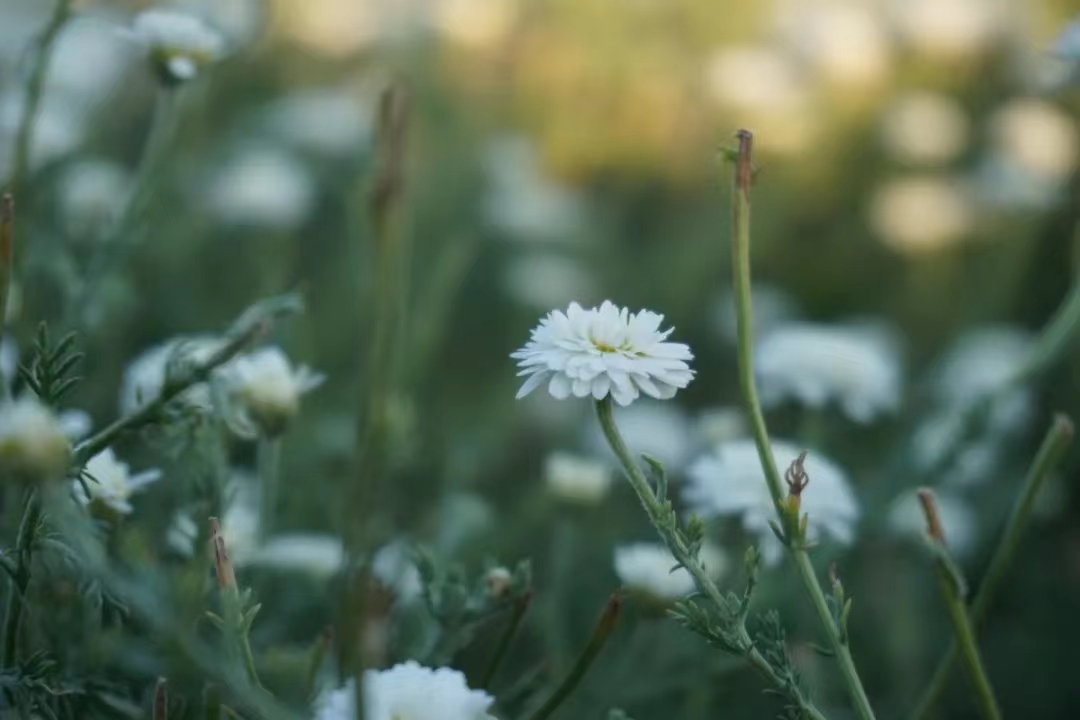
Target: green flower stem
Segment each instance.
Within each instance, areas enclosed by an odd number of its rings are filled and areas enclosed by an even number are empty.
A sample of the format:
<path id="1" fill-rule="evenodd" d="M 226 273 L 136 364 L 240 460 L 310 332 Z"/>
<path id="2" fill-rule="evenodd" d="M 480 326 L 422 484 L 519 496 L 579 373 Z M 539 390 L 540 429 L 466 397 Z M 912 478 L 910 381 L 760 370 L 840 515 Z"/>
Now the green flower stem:
<path id="1" fill-rule="evenodd" d="M 7 306 L 14 269 L 14 238 L 15 206 L 14 197 L 9 193 L 5 193 L 0 199 L 0 335 L 6 327 Z M 0 397 L 10 400 L 11 392 L 10 386 L 13 379 L 0 376 Z"/>
<path id="2" fill-rule="evenodd" d="M 511 642 L 531 603 L 533 596 L 532 589 L 525 592 L 517 599 L 512 608 L 510 617 L 503 632 L 499 638 L 481 678 L 479 686 L 483 690 L 489 688 L 510 646 Z"/>
<path id="3" fill-rule="evenodd" d="M 598 419 L 608 443 L 620 462 L 648 517 L 677 561 L 691 573 L 700 592 L 718 608 L 726 608 L 726 603 L 720 591 L 700 561 L 694 557 L 680 535 L 666 530 L 665 508 L 657 498 L 641 469 L 620 434 L 614 421 L 610 396 L 596 402 Z M 742 656 L 773 685 L 786 692 L 788 688 L 766 659 L 755 647 L 744 626 L 739 626 Z M 803 694 L 790 698 L 807 714 L 815 720 L 825 720 L 825 716 Z"/>
<path id="4" fill-rule="evenodd" d="M 9 190 L 17 196 L 22 195 L 29 167 L 34 127 L 44 92 L 49 62 L 54 44 L 71 14 L 73 0 L 58 0 L 52 14 L 39 39 L 25 94 L 22 112 L 16 132 L 11 175 L 8 184 Z"/>
<path id="5" fill-rule="evenodd" d="M 622 602 L 617 591 L 609 599 L 585 647 L 568 674 L 547 700 L 530 716 L 528 720 L 546 720 L 572 693 L 582 680 L 615 628 Z"/>
<path id="6" fill-rule="evenodd" d="M 36 491 L 31 490 L 26 495 L 24 502 L 22 516 L 18 530 L 15 549 L 15 567 L 5 614 L 2 665 L 5 669 L 13 667 L 18 661 L 18 643 L 26 591 L 30 580 L 33 548 L 35 536 L 41 515 L 41 504 Z"/>
<path id="7" fill-rule="evenodd" d="M 256 450 L 257 470 L 261 486 L 259 535 L 264 541 L 272 534 L 275 518 L 275 512 L 278 502 L 280 467 L 281 443 L 280 437 L 264 437 L 259 439 Z"/>
<path id="8" fill-rule="evenodd" d="M 979 585 L 970 609 L 971 622 L 977 627 L 984 621 L 1002 579 L 1013 558 L 1030 515 L 1032 507 L 1045 480 L 1057 466 L 1073 440 L 1075 430 L 1072 423 L 1065 415 L 1056 415 L 1026 475 L 1020 494 L 1014 505 L 1002 536 L 994 552 L 988 568 Z M 910 720 L 925 720 L 944 689 L 958 652 L 958 646 L 954 640 L 939 662 L 928 685 L 915 709 L 910 716 Z"/>
<path id="9" fill-rule="evenodd" d="M 767 428 L 754 381 L 750 256 L 750 188 L 752 181 L 752 134 L 742 129 L 738 134 L 739 147 L 736 161 L 733 224 L 732 258 L 737 314 L 738 356 L 738 376 L 759 457 L 773 502 L 789 540 L 787 544 L 800 577 L 825 630 L 850 694 L 854 708 L 861 720 L 874 720 L 874 714 L 854 664 L 849 647 L 829 608 L 818 579 L 804 547 L 792 536 L 793 524 L 784 520 L 788 515 L 784 507 L 784 486 L 773 456 Z"/>

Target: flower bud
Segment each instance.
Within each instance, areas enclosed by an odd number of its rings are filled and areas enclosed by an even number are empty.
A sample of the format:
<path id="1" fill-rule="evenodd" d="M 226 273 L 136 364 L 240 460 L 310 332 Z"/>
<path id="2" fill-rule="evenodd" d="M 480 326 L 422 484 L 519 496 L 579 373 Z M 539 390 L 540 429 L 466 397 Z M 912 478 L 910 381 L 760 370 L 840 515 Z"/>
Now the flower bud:
<path id="1" fill-rule="evenodd" d="M 277 436 L 285 430 L 289 422 L 299 412 L 301 395 L 321 384 L 325 377 L 304 367 L 294 368 L 282 350 L 275 347 L 268 347 L 236 359 L 227 373 L 227 380 L 230 396 L 237 405 L 237 414 L 251 429 L 270 437 Z"/>
<path id="2" fill-rule="evenodd" d="M 512 576 L 509 570 L 501 566 L 490 568 L 486 574 L 484 580 L 489 597 L 494 600 L 501 600 L 506 598 L 511 591 Z"/>
<path id="3" fill-rule="evenodd" d="M 60 479 L 68 469 L 71 458 L 71 446 L 62 424 L 52 411 L 32 396 L 25 396 L 17 400 L 4 403 L 0 408 L 0 467 L 4 472 L 25 482 L 42 482 Z"/>

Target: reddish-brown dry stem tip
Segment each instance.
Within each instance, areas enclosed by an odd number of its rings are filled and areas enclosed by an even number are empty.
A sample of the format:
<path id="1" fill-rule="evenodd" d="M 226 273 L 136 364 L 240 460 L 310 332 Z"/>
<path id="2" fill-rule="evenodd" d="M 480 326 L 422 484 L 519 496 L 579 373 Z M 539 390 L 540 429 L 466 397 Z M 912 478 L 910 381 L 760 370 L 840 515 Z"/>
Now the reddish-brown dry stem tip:
<path id="1" fill-rule="evenodd" d="M 926 488 L 923 488 L 918 491 L 917 495 L 927 522 L 927 532 L 931 538 L 943 544 L 945 543 L 945 538 L 936 504 L 936 500 L 932 491 Z"/>
<path id="2" fill-rule="evenodd" d="M 749 130 L 741 129 L 735 134 L 738 141 L 738 150 L 736 164 L 736 182 L 740 191 L 748 192 L 752 181 L 753 173 L 752 155 L 753 135 Z"/>
<path id="3" fill-rule="evenodd" d="M 209 521 L 211 533 L 211 541 L 213 549 L 216 575 L 218 584 L 221 589 L 235 589 L 237 585 L 234 569 L 228 555 L 224 540 L 221 535 L 220 526 L 217 517 L 210 517 Z"/>

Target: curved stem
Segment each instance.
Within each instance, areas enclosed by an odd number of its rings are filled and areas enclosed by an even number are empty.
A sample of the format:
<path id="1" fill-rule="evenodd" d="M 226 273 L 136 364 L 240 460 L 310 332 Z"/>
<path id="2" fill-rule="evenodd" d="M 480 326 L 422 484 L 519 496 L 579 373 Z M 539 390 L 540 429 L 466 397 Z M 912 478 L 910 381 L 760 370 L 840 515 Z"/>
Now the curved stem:
<path id="1" fill-rule="evenodd" d="M 735 174 L 733 222 L 732 258 L 737 316 L 738 358 L 738 377 L 759 457 L 771 497 L 782 525 L 787 526 L 785 519 L 783 481 L 772 453 L 766 424 L 754 381 L 753 358 L 753 335 L 751 305 L 750 238 L 750 188 L 753 171 L 751 159 L 752 134 L 742 129 L 738 134 L 739 144 Z M 874 714 L 854 664 L 848 645 L 829 608 L 815 572 L 804 547 L 790 538 L 787 545 L 804 586 L 819 617 L 848 688 L 854 708 L 862 720 L 874 720 Z"/>

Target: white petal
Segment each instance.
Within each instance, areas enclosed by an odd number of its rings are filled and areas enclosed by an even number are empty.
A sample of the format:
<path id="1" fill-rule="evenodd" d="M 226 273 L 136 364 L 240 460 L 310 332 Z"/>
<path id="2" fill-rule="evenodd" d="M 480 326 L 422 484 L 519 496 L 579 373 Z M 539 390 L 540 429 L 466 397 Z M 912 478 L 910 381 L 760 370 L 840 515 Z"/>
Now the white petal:
<path id="1" fill-rule="evenodd" d="M 560 373 L 556 373 L 552 377 L 548 387 L 549 393 L 557 399 L 564 399 L 570 396 L 571 392 L 571 382 L 566 376 Z"/>
<path id="2" fill-rule="evenodd" d="M 546 380 L 550 373 L 549 371 L 539 371 L 531 375 L 523 384 L 516 395 L 516 399 L 520 399 L 528 395 Z"/>

